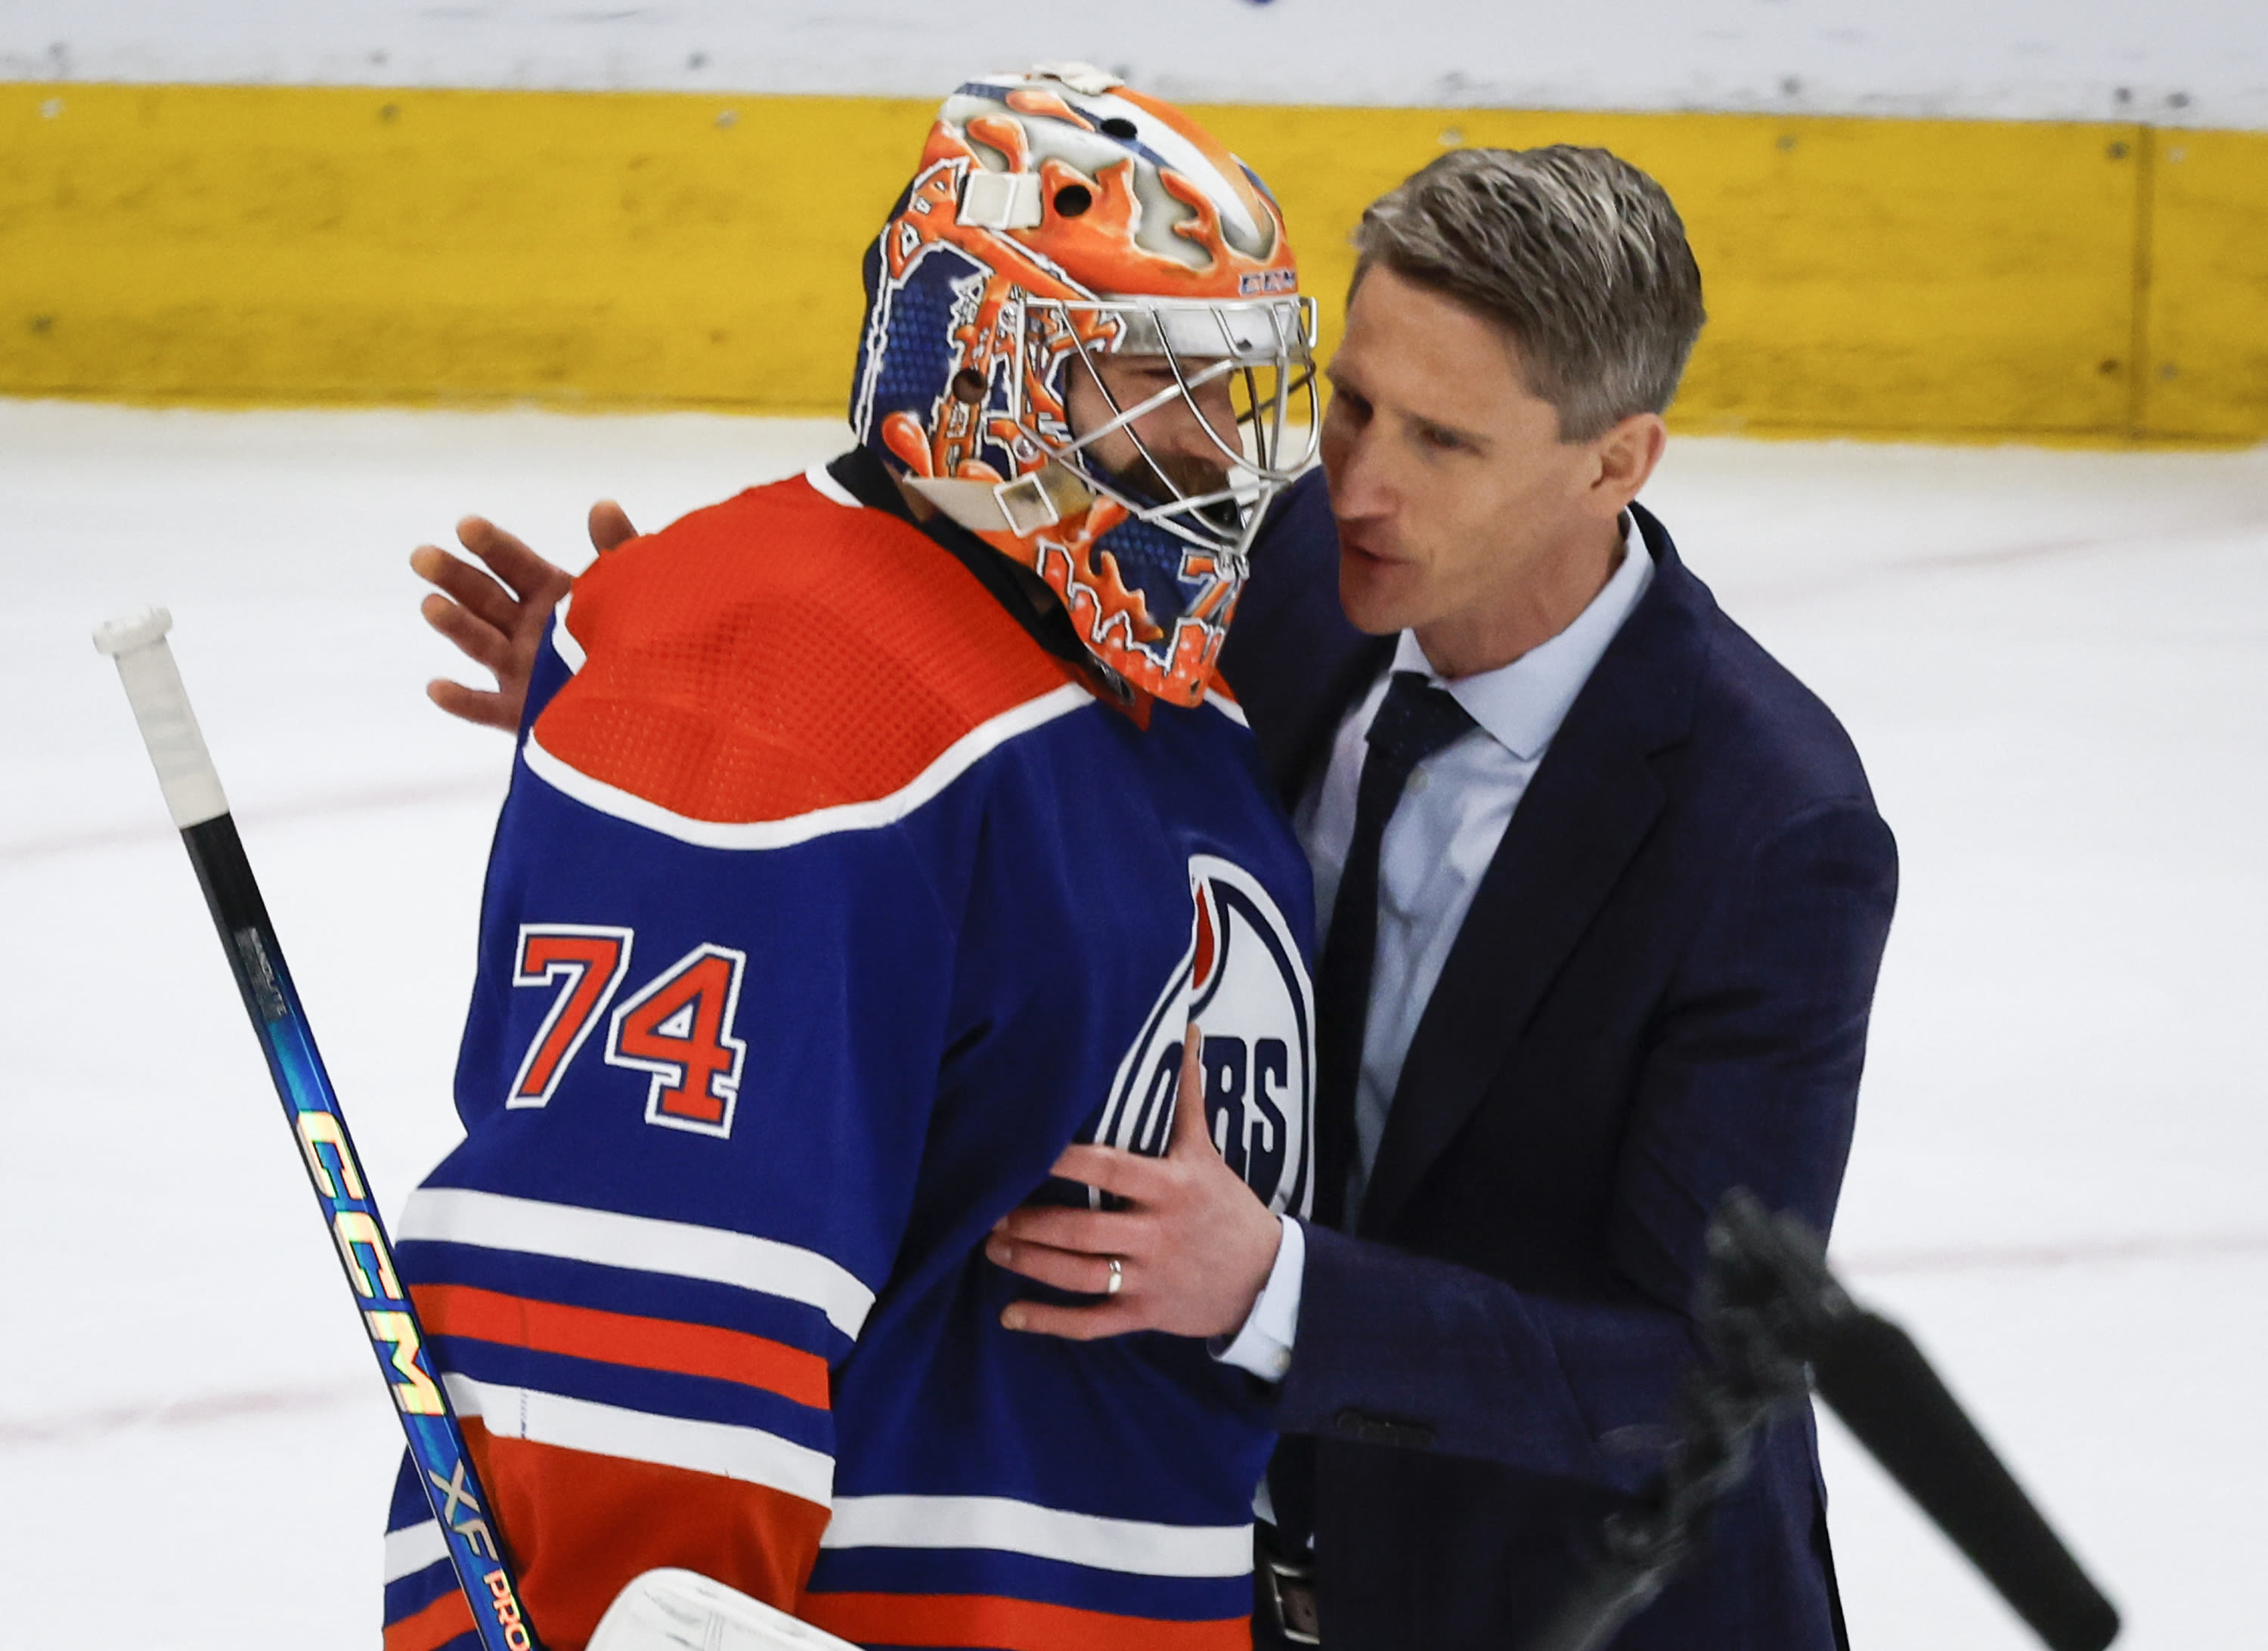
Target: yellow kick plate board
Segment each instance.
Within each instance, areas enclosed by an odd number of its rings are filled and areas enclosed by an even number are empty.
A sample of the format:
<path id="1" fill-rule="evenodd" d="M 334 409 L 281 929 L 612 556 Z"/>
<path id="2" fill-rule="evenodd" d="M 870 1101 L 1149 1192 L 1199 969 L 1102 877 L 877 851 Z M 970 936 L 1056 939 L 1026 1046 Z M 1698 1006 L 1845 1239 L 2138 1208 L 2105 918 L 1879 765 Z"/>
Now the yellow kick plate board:
<path id="1" fill-rule="evenodd" d="M 858 262 L 915 161 L 934 105 L 925 100 L 264 87 L 0 85 L 0 393 L 207 402 L 495 402 L 829 413 L 843 406 L 860 310 Z M 1283 202 L 1331 340 L 1362 205 L 1450 144 L 1605 144 L 1658 175 L 1681 206 L 1703 264 L 1711 318 L 1676 415 L 1685 428 L 1974 438 L 2239 439 L 2268 433 L 2268 135 L 2155 133 L 2130 126 L 1236 106 L 1195 110 L 1264 176 Z"/>

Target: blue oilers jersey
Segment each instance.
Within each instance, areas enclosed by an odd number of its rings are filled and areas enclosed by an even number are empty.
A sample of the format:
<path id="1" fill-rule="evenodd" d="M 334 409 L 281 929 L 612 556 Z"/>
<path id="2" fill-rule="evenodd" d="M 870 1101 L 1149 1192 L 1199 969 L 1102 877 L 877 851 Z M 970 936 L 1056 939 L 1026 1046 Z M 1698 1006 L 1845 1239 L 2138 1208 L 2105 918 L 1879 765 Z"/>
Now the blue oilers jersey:
<path id="1" fill-rule="evenodd" d="M 701 1571 L 866 1647 L 1238 1648 L 1248 1644 L 1251 1496 L 1273 1441 L 1267 1390 L 1190 1341 L 1145 1333 L 1083 1345 L 1003 1330 L 998 1314 L 1024 1287 L 982 1257 L 992 1224 L 1034 1196 L 1071 1196 L 1049 1168 L 1074 1140 L 1165 1150 L 1187 1023 L 1201 1024 L 1207 1124 L 1226 1160 L 1278 1211 L 1307 1206 L 1313 1075 L 1309 877 L 1233 704 L 1116 705 L 1039 644 L 950 551 L 819 472 L 746 493 L 605 556 L 577 582 L 544 653 L 488 874 L 476 984 L 456 1083 L 466 1139 L 408 1201 L 396 1248 L 545 1643 L 574 1651 L 632 1574 L 664 1564 Z M 387 1651 L 473 1643 L 423 1497 L 404 1479 L 387 1538 Z"/>

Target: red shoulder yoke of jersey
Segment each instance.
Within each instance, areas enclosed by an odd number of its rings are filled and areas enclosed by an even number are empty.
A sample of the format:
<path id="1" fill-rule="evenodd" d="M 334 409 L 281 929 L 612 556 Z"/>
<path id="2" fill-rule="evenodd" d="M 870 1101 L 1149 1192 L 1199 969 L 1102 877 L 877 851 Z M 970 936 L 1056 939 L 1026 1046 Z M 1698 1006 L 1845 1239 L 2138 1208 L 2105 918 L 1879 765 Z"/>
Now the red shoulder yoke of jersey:
<path id="1" fill-rule="evenodd" d="M 582 775 L 689 820 L 729 823 L 773 822 L 887 797 L 911 785 L 952 748 L 996 720 L 1074 685 L 1075 678 L 1036 645 L 957 560 L 911 525 L 878 510 L 836 503 L 801 476 L 751 490 L 601 556 L 575 584 L 563 621 L 569 657 L 581 663 L 535 720 L 532 738 L 543 754 Z"/>

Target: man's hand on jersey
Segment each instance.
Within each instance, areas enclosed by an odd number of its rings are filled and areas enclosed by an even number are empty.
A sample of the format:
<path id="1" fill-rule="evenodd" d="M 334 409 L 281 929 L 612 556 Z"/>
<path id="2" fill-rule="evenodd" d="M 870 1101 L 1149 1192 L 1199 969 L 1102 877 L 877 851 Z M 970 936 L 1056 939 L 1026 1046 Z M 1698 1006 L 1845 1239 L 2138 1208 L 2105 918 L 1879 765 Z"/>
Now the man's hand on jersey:
<path id="1" fill-rule="evenodd" d="M 998 1223 L 986 1244 L 987 1257 L 1007 1271 L 1063 1289 L 1104 1296 L 1094 1305 L 1072 1307 L 1019 1301 L 1002 1312 L 1005 1328 L 1085 1340 L 1150 1329 L 1196 1338 L 1233 1334 L 1242 1327 L 1271 1271 L 1282 1237 L 1281 1223 L 1220 1157 L 1207 1130 L 1196 1027 L 1187 1038 L 1168 1153 L 1161 1159 L 1100 1146 L 1073 1145 L 1057 1160 L 1053 1174 L 1130 1200 L 1125 1209 L 1101 1211 L 1035 1205 L 1018 1209 Z M 1121 1283 L 1112 1292 L 1113 1261 Z"/>
<path id="2" fill-rule="evenodd" d="M 460 543 L 489 568 L 488 573 L 433 545 L 421 546 L 410 557 L 412 569 L 438 589 L 420 604 L 423 618 L 469 659 L 493 672 L 498 685 L 494 691 L 475 689 L 442 678 L 428 682 L 427 694 L 441 709 L 466 720 L 513 733 L 518 728 L 534 660 L 550 615 L 572 583 L 570 576 L 517 538 L 480 516 L 468 516 L 456 527 Z M 593 505 L 587 523 L 593 548 L 603 553 L 637 535 L 625 512 L 610 499 Z"/>

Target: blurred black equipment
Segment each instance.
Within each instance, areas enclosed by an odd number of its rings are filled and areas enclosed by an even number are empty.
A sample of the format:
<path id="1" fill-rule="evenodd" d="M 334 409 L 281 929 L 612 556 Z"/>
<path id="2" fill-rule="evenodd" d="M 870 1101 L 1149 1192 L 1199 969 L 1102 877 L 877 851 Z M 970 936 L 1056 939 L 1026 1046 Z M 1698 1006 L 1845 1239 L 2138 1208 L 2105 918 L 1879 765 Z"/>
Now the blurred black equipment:
<path id="1" fill-rule="evenodd" d="M 1701 1544 L 1711 1507 L 1747 1473 L 1752 1442 L 1774 1413 L 1800 1402 L 1810 1386 L 2053 1651 L 2102 1651 L 2118 1633 L 2118 1616 L 2030 1503 L 1913 1343 L 1896 1325 L 1855 1305 L 1826 1266 L 1819 1237 L 1797 1216 L 1771 1213 L 1746 1190 L 1734 1189 L 1721 1203 L 1708 1232 L 1709 1260 L 1696 1307 L 1705 1354 L 1681 1400 L 1680 1433 L 1644 1503 L 1606 1521 L 1603 1556 L 1528 1651 L 1599 1651 L 1656 1596 Z"/>

